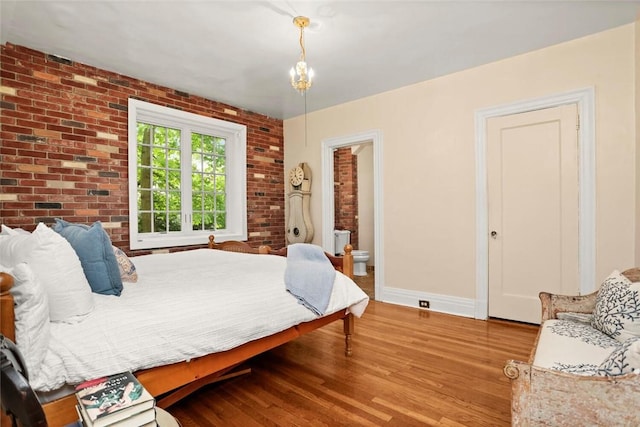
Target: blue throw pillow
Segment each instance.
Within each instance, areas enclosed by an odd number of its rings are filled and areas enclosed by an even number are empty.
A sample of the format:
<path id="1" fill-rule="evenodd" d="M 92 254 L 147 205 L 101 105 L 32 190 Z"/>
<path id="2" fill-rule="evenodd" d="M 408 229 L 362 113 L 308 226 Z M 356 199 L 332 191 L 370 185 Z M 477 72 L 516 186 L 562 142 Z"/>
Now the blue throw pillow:
<path id="1" fill-rule="evenodd" d="M 60 219 L 56 219 L 52 229 L 64 237 L 70 244 L 77 254 L 87 279 L 94 293 L 120 296 L 123 286 L 117 261 L 113 251 L 110 239 L 99 221 L 90 226 L 79 224 L 73 224 Z"/>

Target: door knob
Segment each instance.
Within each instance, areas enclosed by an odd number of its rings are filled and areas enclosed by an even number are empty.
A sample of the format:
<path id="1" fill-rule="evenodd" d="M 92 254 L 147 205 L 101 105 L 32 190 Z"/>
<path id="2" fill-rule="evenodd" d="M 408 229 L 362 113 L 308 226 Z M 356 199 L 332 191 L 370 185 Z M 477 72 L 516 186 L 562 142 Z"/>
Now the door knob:
<path id="1" fill-rule="evenodd" d="M 496 239 L 497 235 L 497 232 L 495 231 L 491 231 L 491 233 L 490 234 L 493 239 Z"/>

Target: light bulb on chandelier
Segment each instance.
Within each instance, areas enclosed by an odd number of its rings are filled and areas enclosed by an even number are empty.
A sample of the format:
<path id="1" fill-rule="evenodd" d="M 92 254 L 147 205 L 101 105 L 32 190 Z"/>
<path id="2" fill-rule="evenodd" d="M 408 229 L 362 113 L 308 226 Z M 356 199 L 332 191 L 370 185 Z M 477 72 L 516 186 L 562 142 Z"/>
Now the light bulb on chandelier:
<path id="1" fill-rule="evenodd" d="M 293 19 L 293 23 L 300 29 L 300 38 L 299 38 L 301 50 L 300 60 L 297 62 L 296 66 L 291 68 L 290 73 L 290 79 L 292 87 L 298 91 L 302 95 L 311 87 L 314 75 L 313 69 L 307 66 L 306 59 L 306 53 L 304 43 L 304 28 L 308 27 L 310 23 L 309 17 L 299 16 Z"/>

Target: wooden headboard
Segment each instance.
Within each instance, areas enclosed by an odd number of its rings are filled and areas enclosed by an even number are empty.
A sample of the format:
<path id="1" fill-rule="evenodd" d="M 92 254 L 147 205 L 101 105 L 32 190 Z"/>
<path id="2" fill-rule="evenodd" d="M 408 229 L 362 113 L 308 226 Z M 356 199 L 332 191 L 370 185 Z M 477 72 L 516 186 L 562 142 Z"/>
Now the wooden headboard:
<path id="1" fill-rule="evenodd" d="M 13 298 L 9 291 L 14 284 L 14 280 L 12 276 L 3 272 L 0 275 L 0 333 L 15 342 L 14 311 L 14 303 Z"/>

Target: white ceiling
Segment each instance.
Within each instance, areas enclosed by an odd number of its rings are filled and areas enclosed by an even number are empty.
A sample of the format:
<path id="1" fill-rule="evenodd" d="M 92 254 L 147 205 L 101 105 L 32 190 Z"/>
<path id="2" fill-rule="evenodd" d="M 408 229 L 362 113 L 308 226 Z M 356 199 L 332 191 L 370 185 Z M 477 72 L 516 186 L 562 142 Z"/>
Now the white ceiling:
<path id="1" fill-rule="evenodd" d="M 306 97 L 307 111 L 313 111 L 530 51 L 633 22 L 640 11 L 640 1 L 559 1 L 547 0 L 525 1 L 401 1 L 211 1 L 175 0 L 171 1 L 77 0 L 0 0 L 0 42 L 21 45 L 249 110 L 278 118 L 288 118 L 304 113 L 305 101 L 289 84 L 288 71 L 299 58 L 298 30 L 291 21 L 295 15 L 310 16 L 311 26 L 305 33 L 308 63 L 316 72 L 315 83 Z"/>

